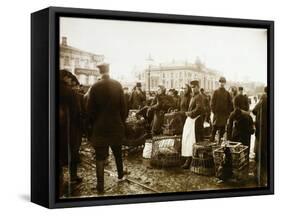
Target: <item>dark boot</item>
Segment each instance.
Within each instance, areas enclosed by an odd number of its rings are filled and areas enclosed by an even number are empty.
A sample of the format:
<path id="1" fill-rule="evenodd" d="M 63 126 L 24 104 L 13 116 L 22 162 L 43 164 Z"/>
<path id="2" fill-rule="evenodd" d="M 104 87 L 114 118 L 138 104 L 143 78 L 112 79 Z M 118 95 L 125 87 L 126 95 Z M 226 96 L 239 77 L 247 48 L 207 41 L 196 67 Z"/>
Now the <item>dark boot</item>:
<path id="1" fill-rule="evenodd" d="M 118 177 L 118 179 L 122 179 L 124 175 L 123 167 L 122 152 L 122 146 L 120 145 L 111 145 L 111 148 L 114 156 L 117 169 Z"/>
<path id="2" fill-rule="evenodd" d="M 212 142 L 216 141 L 215 140 L 215 137 L 217 130 L 216 126 L 213 125 L 211 133 L 211 136 L 209 141 Z"/>
<path id="3" fill-rule="evenodd" d="M 96 169 L 97 185 L 97 193 L 99 194 L 103 194 L 104 192 L 104 161 L 96 161 Z"/>
<path id="4" fill-rule="evenodd" d="M 192 162 L 192 157 L 187 157 L 186 161 L 185 161 L 184 165 L 181 166 L 181 168 L 185 169 L 189 169 L 190 168 L 191 160 Z"/>
<path id="5" fill-rule="evenodd" d="M 221 144 L 222 142 L 224 137 L 225 131 L 225 126 L 223 126 L 219 128 L 219 136 L 218 140 L 219 138 L 218 143 Z"/>
<path id="6" fill-rule="evenodd" d="M 82 182 L 82 178 L 80 178 L 77 174 L 77 163 L 72 163 L 71 166 L 70 174 L 71 176 L 71 183 L 73 184 L 77 184 Z"/>

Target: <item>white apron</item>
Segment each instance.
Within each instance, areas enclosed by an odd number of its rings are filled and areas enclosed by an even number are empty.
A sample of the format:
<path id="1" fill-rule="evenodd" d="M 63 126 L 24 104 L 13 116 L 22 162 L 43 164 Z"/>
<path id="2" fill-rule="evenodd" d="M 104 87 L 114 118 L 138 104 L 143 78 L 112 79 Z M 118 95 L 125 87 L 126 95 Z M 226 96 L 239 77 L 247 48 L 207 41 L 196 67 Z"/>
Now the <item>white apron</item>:
<path id="1" fill-rule="evenodd" d="M 197 117 L 193 119 L 189 117 L 186 119 L 184 127 L 182 136 L 182 140 L 181 155 L 185 157 L 191 157 L 192 155 L 193 145 L 196 141 L 195 136 L 195 122 L 199 116 L 197 116 Z"/>

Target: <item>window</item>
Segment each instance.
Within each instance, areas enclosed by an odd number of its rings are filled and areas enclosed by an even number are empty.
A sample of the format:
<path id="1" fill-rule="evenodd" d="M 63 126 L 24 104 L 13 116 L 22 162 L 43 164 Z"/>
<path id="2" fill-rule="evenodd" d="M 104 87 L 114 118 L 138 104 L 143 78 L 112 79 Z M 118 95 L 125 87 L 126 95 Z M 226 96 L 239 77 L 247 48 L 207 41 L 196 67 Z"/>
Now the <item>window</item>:
<path id="1" fill-rule="evenodd" d="M 65 57 L 64 61 L 66 66 L 69 66 L 70 64 L 69 56 L 65 56 Z"/>
<path id="2" fill-rule="evenodd" d="M 79 67 L 80 65 L 79 58 L 75 58 L 75 67 Z"/>
<path id="3" fill-rule="evenodd" d="M 89 60 L 87 59 L 85 59 L 85 68 L 89 68 Z"/>

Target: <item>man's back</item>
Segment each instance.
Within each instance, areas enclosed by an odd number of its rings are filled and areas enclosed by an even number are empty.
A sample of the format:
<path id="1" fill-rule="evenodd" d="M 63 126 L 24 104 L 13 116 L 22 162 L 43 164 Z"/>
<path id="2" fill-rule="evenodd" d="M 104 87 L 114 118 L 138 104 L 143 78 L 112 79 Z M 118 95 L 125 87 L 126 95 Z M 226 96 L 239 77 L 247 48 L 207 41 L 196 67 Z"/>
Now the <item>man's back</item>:
<path id="1" fill-rule="evenodd" d="M 247 111 L 249 110 L 249 104 L 247 96 L 240 94 L 236 96 L 235 96 L 237 100 L 238 100 L 242 110 Z"/>
<path id="2" fill-rule="evenodd" d="M 96 83 L 92 86 L 89 94 L 89 98 L 88 102 L 87 111 L 91 118 L 93 127 L 92 134 L 93 138 L 100 137 L 122 137 L 124 133 L 124 126 L 126 115 L 126 109 L 124 95 L 122 87 L 120 83 L 107 77 L 106 77 Z"/>

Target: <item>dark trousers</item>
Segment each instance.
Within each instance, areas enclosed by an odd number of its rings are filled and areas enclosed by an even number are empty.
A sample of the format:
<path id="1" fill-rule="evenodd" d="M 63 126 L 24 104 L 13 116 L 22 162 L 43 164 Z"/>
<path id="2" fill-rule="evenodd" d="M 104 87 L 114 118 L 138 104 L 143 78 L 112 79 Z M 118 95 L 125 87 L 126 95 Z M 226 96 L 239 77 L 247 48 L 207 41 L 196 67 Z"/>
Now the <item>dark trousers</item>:
<path id="1" fill-rule="evenodd" d="M 219 126 L 213 125 L 212 130 L 211 140 L 214 141 L 215 139 L 216 132 L 219 131 L 219 138 L 218 142 L 220 142 L 220 141 L 223 136 L 225 132 L 225 126 Z"/>
<path id="2" fill-rule="evenodd" d="M 98 192 L 103 192 L 104 188 L 104 166 L 105 160 L 108 154 L 109 146 L 110 146 L 114 156 L 117 169 L 118 177 L 120 179 L 124 176 L 123 169 L 122 150 L 122 145 L 120 145 L 114 144 L 116 145 L 102 146 L 95 147 L 96 157 L 96 168 L 97 184 L 97 188 Z"/>
<path id="3" fill-rule="evenodd" d="M 95 146 L 96 157 L 96 161 L 105 161 L 108 155 L 109 147 L 110 146 L 110 147 L 112 151 L 114 156 L 117 169 L 119 179 L 123 177 L 123 168 L 122 151 L 122 145 L 113 144 L 113 145 L 106 146 L 96 147 Z"/>
<path id="4" fill-rule="evenodd" d="M 204 135 L 204 130 L 203 126 L 204 122 L 204 117 L 200 116 L 195 122 L 195 136 L 196 142 L 200 142 L 203 141 Z"/>

